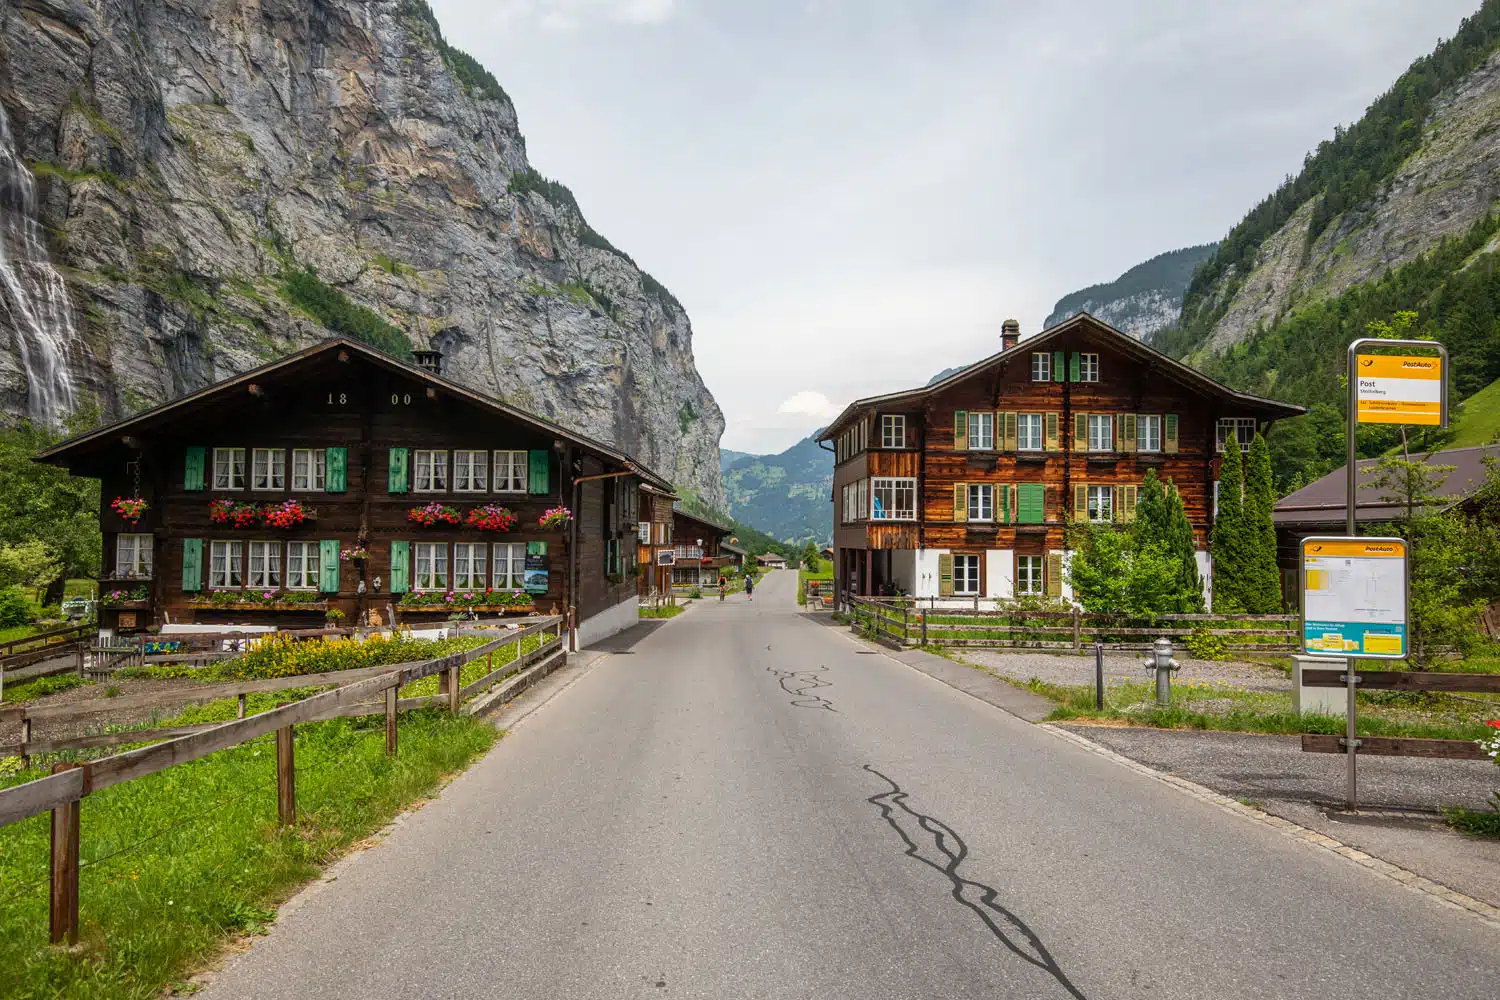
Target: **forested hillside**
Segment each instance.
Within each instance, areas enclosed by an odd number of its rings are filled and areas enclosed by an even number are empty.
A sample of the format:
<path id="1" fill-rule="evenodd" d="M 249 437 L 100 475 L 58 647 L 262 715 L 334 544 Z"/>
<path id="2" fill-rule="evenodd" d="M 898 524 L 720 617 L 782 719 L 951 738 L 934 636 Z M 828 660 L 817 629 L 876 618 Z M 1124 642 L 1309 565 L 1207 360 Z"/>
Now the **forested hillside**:
<path id="1" fill-rule="evenodd" d="M 778 539 L 800 543 L 812 541 L 821 545 L 832 538 L 832 505 L 831 500 L 833 456 L 810 435 L 778 455 L 745 457 L 731 465 L 724 475 L 724 486 L 731 513 L 739 522 L 753 525 Z"/>
<path id="2" fill-rule="evenodd" d="M 1185 292 L 1197 267 L 1212 255 L 1215 245 L 1209 244 L 1166 252 L 1132 267 L 1113 281 L 1090 286 L 1060 298 L 1043 326 L 1050 328 L 1080 312 L 1087 312 L 1138 339 L 1145 339 L 1178 320 Z"/>

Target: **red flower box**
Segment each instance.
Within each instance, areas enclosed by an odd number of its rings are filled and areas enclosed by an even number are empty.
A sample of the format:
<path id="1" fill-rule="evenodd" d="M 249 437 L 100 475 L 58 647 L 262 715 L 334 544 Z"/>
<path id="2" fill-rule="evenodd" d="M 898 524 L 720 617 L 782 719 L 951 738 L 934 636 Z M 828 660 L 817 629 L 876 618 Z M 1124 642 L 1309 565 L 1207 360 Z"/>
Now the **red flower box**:
<path id="1" fill-rule="evenodd" d="M 467 525 L 486 531 L 504 532 L 509 530 L 516 524 L 518 517 L 506 507 L 492 504 L 488 504 L 472 509 L 467 516 Z"/>
<path id="2" fill-rule="evenodd" d="M 407 516 L 409 521 L 426 526 L 446 524 L 455 525 L 462 523 L 463 518 L 461 513 L 455 508 L 434 502 L 421 507 L 410 509 Z"/>

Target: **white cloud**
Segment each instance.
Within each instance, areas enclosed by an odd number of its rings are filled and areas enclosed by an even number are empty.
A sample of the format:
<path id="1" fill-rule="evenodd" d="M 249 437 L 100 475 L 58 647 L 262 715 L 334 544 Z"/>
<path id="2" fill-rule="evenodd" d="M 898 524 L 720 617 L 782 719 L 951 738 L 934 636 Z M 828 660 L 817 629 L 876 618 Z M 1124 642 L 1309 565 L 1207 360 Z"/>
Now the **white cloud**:
<path id="1" fill-rule="evenodd" d="M 839 413 L 842 408 L 831 401 L 822 392 L 803 390 L 792 395 L 780 404 L 777 411 L 780 414 L 788 414 L 811 417 L 824 420 L 831 419 Z"/>

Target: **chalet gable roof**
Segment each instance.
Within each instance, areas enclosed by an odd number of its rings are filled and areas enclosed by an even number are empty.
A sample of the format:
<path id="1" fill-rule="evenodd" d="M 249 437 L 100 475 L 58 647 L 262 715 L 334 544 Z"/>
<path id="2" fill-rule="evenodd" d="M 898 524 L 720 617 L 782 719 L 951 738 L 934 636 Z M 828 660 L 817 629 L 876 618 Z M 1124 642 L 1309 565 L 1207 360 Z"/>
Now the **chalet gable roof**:
<path id="1" fill-rule="evenodd" d="M 896 405 L 918 404 L 966 380 L 987 373 L 1002 364 L 1019 359 L 1048 345 L 1067 334 L 1084 329 L 1110 337 L 1122 352 L 1158 365 L 1170 376 L 1201 392 L 1238 402 L 1276 417 L 1296 416 L 1306 412 L 1304 407 L 1237 391 L 1134 338 L 1086 312 L 1081 312 L 1046 330 L 1019 342 L 1015 346 L 965 367 L 931 385 L 857 400 L 849 404 L 839 416 L 819 433 L 818 441 L 833 440 L 846 425 L 865 410 Z"/>
<path id="2" fill-rule="evenodd" d="M 671 494 L 670 482 L 618 449 L 523 410 L 350 339 L 336 336 L 284 357 L 89 432 L 69 438 L 37 454 L 36 460 L 64 466 L 77 455 L 134 431 L 145 430 L 179 418 L 192 405 L 246 386 L 259 379 L 340 351 L 441 390 L 468 403 L 572 443 L 597 456 L 611 460 L 638 474 L 647 484 Z"/>
<path id="3" fill-rule="evenodd" d="M 710 532 L 722 536 L 732 535 L 733 528 L 687 512 L 679 508 L 673 508 L 673 518 L 681 518 L 706 527 Z"/>

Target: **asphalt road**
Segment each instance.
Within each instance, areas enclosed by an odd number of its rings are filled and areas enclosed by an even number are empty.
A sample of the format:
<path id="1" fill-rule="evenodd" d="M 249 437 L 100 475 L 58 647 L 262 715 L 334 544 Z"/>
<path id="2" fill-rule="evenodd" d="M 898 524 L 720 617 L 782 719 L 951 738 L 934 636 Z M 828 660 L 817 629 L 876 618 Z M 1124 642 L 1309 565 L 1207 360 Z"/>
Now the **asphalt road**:
<path id="1" fill-rule="evenodd" d="M 792 572 L 766 582 L 753 601 L 706 602 L 596 666 L 520 725 L 474 768 L 327 883 L 288 908 L 271 934 L 233 962 L 201 995 L 208 998 L 357 998 L 1081 998 L 1494 998 L 1500 977 L 1500 931 L 1432 900 L 1088 752 L 801 617 L 791 598 Z"/>

